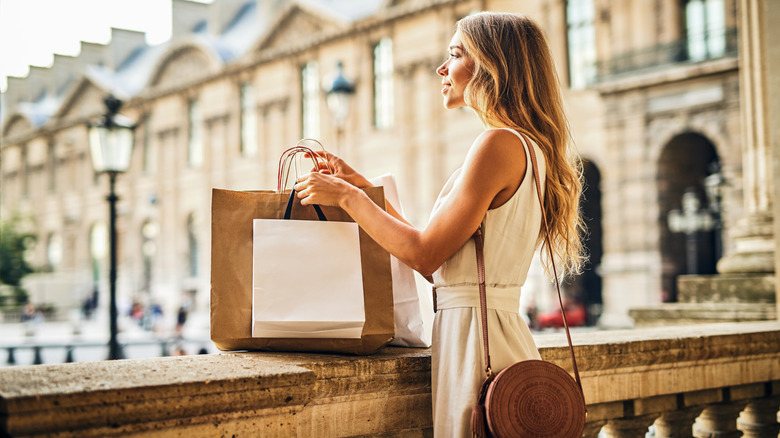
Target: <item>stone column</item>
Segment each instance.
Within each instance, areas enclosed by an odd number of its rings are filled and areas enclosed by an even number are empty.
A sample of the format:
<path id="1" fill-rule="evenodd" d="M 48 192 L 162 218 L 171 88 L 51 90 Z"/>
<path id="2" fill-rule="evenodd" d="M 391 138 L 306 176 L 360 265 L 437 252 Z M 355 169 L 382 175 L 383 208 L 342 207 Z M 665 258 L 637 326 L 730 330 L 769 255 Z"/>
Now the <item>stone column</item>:
<path id="1" fill-rule="evenodd" d="M 654 422 L 656 430 L 656 437 L 663 438 L 688 438 L 692 435 L 693 425 L 697 417 L 701 411 L 701 408 L 693 408 L 666 412 Z"/>
<path id="2" fill-rule="evenodd" d="M 607 422 L 602 420 L 600 421 L 586 422 L 583 432 L 582 437 L 585 438 L 598 438 L 599 434 L 604 426 Z M 10 359 L 11 350 L 13 349 L 9 349 L 9 357 Z"/>
<path id="3" fill-rule="evenodd" d="M 768 49 L 771 44 L 770 33 L 776 33 L 775 26 L 768 26 L 768 9 L 777 10 L 780 5 L 768 0 L 740 0 L 740 86 L 742 110 L 743 152 L 743 189 L 745 216 L 736 223 L 733 231 L 734 251 L 718 262 L 718 271 L 722 274 L 773 274 L 775 270 L 775 249 L 773 219 L 774 180 L 772 172 L 774 166 L 772 140 L 775 120 L 770 119 L 770 105 L 778 106 L 770 97 L 770 91 L 780 85 L 776 72 L 769 72 L 771 56 Z"/>
<path id="4" fill-rule="evenodd" d="M 768 119 L 770 128 L 769 137 L 772 159 L 771 174 L 775 176 L 780 175 L 780 76 L 780 45 L 776 43 L 780 40 L 780 26 L 775 25 L 780 21 L 780 4 L 775 1 L 762 0 L 765 5 L 764 15 L 765 23 L 773 23 L 772 27 L 767 25 L 763 28 L 766 33 L 765 41 L 774 43 L 766 45 L 766 77 L 771 81 L 766 94 Z M 775 283 L 776 302 L 778 319 L 780 319 L 780 282 Z M 780 194 L 780 177 L 775 177 L 773 182 L 774 194 Z M 774 202 L 774 217 L 780 218 L 780 202 Z M 780 236 L 780 219 L 774 222 L 774 236 Z M 775 273 L 780 272 L 780 258 L 775 257 Z M 780 253 L 780 239 L 775 239 L 775 254 Z"/>
<path id="5" fill-rule="evenodd" d="M 608 438 L 629 438 L 644 437 L 650 427 L 654 422 L 656 418 L 656 415 L 645 415 L 631 418 L 624 418 L 611 420 L 604 426 L 603 431 Z"/>
<path id="6" fill-rule="evenodd" d="M 735 403 L 725 402 L 716 404 L 710 405 L 704 409 L 694 425 L 693 436 L 697 438 L 737 438 L 742 436 L 742 432 L 738 431 L 736 426 L 737 418 L 744 407 L 746 403 Z"/>
<path id="7" fill-rule="evenodd" d="M 742 412 L 737 421 L 738 427 L 743 433 L 743 437 L 748 438 L 777 437 L 780 430 L 780 424 L 778 424 L 778 410 L 780 407 L 780 397 L 767 398 L 751 401 Z"/>

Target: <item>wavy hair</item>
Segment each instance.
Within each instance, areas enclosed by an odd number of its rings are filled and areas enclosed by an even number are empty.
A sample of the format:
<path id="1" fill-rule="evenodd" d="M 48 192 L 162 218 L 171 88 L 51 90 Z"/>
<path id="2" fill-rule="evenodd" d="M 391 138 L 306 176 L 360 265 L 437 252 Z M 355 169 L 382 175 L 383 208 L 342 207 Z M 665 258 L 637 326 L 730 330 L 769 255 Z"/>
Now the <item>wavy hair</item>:
<path id="1" fill-rule="evenodd" d="M 485 127 L 509 127 L 525 134 L 536 141 L 545 157 L 547 178 L 544 193 L 544 209 L 549 228 L 549 237 L 554 258 L 560 261 L 563 273 L 580 273 L 584 258 L 581 235 L 585 227 L 578 207 L 582 189 L 581 162 L 572 143 L 567 119 L 564 110 L 560 87 L 550 50 L 542 30 L 529 18 L 516 14 L 482 12 L 462 18 L 457 25 L 466 54 L 475 61 L 473 76 L 465 90 L 464 99 L 477 114 Z M 547 274 L 552 277 L 551 258 L 543 256 Z M 542 226 L 539 238 L 545 237 L 545 230 Z"/>

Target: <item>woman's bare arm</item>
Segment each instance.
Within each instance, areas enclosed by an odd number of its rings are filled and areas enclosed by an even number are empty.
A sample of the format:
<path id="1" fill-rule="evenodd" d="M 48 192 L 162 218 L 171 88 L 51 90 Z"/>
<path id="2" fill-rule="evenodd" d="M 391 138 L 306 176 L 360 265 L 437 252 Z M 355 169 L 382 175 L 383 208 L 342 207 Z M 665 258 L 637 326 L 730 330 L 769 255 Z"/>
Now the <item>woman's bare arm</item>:
<path id="1" fill-rule="evenodd" d="M 520 183 L 526 167 L 525 155 L 521 142 L 513 133 L 503 130 L 489 130 L 480 135 L 474 142 L 464 163 L 461 175 L 424 229 L 419 230 L 392 214 L 384 211 L 377 206 L 358 188 L 342 179 L 319 173 L 313 173 L 301 179 L 295 188 L 304 205 L 317 204 L 341 207 L 375 240 L 389 252 L 424 276 L 429 276 L 470 238 L 479 226 L 487 210 L 502 204 L 510 198 Z"/>

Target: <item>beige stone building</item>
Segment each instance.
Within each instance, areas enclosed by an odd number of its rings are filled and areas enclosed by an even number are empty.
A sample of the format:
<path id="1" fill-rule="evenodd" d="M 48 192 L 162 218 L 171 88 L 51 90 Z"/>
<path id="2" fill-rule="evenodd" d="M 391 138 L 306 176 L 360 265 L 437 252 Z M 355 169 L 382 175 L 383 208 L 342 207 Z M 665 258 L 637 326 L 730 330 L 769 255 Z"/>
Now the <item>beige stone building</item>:
<path id="1" fill-rule="evenodd" d="M 445 111 L 441 105 L 440 78 L 435 74 L 458 19 L 478 10 L 518 12 L 531 16 L 545 29 L 557 64 L 574 138 L 585 164 L 587 187 L 584 209 L 590 228 L 591 268 L 568 288 L 606 326 L 630 326 L 629 307 L 675 300 L 677 275 L 715 273 L 716 260 L 734 250 L 732 235 L 736 220 L 743 216 L 742 172 L 757 172 L 743 166 L 737 33 L 739 11 L 736 0 L 215 0 L 210 4 L 173 0 L 173 36 L 160 46 L 146 47 L 143 34 L 115 29 L 107 46 L 84 43 L 77 57 L 56 56 L 52 67 L 33 67 L 26 78 L 11 78 L 2 102 L 2 218 L 15 213 L 27 215 L 39 240 L 29 256 L 47 271 L 30 277 L 27 286 L 36 301 L 76 307 L 96 287 L 106 293 L 107 178 L 93 175 L 85 127 L 105 110 L 101 99 L 111 94 L 125 101 L 121 112 L 137 122 L 131 169 L 119 177 L 119 302 L 158 301 L 170 310 L 189 298 L 205 310 L 209 296 L 210 189 L 275 189 L 278 154 L 304 137 L 315 137 L 369 177 L 391 172 L 396 176 L 407 216 L 422 226 L 440 188 L 461 161 L 481 126 L 468 110 Z M 326 95 L 339 61 L 356 90 L 342 125 L 328 108 Z M 689 245 L 679 222 L 669 223 L 687 191 L 698 200 L 701 231 L 691 232 Z M 529 288 L 540 309 L 552 307 L 540 272 L 531 275 Z M 717 196 L 708 196 L 704 178 L 721 174 L 725 182 Z"/>

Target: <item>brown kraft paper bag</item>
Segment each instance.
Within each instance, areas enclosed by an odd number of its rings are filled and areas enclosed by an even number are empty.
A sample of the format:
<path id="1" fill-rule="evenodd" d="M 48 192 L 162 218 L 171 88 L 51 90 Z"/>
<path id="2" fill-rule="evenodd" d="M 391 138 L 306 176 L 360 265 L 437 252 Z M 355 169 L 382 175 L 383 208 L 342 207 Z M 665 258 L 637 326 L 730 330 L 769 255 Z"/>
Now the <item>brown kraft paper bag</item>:
<path id="1" fill-rule="evenodd" d="M 366 319 L 360 339 L 300 338 L 252 338 L 251 333 L 252 314 L 253 242 L 253 219 L 282 219 L 290 192 L 262 191 L 236 191 L 212 189 L 211 302 L 210 306 L 211 328 L 211 339 L 219 350 L 301 351 L 366 355 L 374 353 L 394 338 L 394 317 L 390 255 L 361 229 L 359 230 L 365 314 Z M 301 206 L 297 197 L 292 208 L 291 220 L 318 220 L 314 208 Z M 353 222 L 347 213 L 337 207 L 321 207 L 328 221 Z M 373 201 L 384 209 L 385 201 L 382 186 L 363 189 Z M 301 254 L 301 275 L 305 275 L 305 254 Z M 316 285 L 317 278 L 311 282 Z"/>

